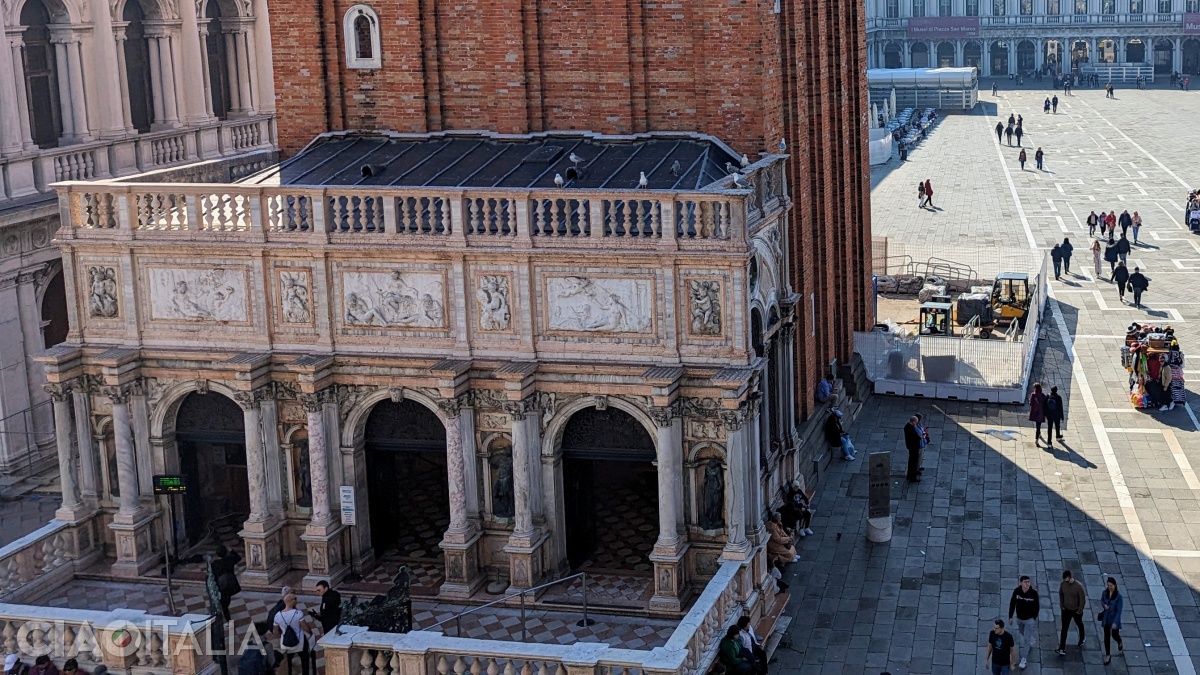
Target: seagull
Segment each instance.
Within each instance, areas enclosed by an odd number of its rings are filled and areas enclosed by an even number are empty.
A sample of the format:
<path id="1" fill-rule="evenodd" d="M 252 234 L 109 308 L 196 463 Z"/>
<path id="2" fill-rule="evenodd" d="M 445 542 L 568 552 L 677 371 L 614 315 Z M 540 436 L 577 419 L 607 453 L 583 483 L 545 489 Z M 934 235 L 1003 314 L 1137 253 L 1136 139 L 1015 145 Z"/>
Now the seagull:
<path id="1" fill-rule="evenodd" d="M 638 185 L 639 188 L 644 189 L 648 187 L 648 179 L 646 175 L 643 170 L 640 174 Z"/>
<path id="2" fill-rule="evenodd" d="M 674 160 L 670 168 L 670 172 L 673 177 L 679 177 L 682 171 L 681 165 L 679 160 Z"/>
<path id="3" fill-rule="evenodd" d="M 554 177 L 554 182 L 557 187 L 561 188 L 564 184 L 564 179 L 560 173 L 556 173 Z"/>
<path id="4" fill-rule="evenodd" d="M 786 142 L 784 138 L 781 138 L 780 142 L 779 143 L 778 148 L 781 153 L 786 152 Z"/>
<path id="5" fill-rule="evenodd" d="M 750 161 L 747 155 L 743 154 L 740 159 L 741 165 L 743 168 L 749 166 Z"/>
<path id="6" fill-rule="evenodd" d="M 730 178 L 733 183 L 733 187 L 737 189 L 743 189 L 747 187 L 747 184 L 741 181 L 741 175 L 735 171 L 730 174 Z"/>
<path id="7" fill-rule="evenodd" d="M 573 163 L 577 165 L 585 161 L 585 159 L 573 152 L 569 156 L 569 160 Z"/>
<path id="8" fill-rule="evenodd" d="M 725 162 L 725 170 L 731 174 L 737 173 L 737 171 L 733 164 L 729 162 Z"/>
<path id="9" fill-rule="evenodd" d="M 985 429 L 980 431 L 980 433 L 988 434 L 1007 441 L 1016 440 L 1016 436 L 1020 435 L 1019 431 L 1006 429 L 1002 430 L 994 429 Z"/>

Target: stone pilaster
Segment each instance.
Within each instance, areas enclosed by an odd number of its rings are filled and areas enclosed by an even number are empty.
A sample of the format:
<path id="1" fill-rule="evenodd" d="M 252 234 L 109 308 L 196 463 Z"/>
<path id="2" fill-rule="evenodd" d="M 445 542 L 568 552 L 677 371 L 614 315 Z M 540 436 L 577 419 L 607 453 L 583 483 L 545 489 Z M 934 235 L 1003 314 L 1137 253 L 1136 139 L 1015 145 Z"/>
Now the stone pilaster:
<path id="1" fill-rule="evenodd" d="M 87 510 L 82 500 L 79 486 L 75 447 L 73 441 L 74 420 L 71 399 L 74 386 L 70 382 L 47 384 L 44 388 L 52 399 L 62 502 L 54 517 L 67 522 L 76 522 L 85 515 Z"/>
<path id="2" fill-rule="evenodd" d="M 682 476 L 682 421 L 679 415 L 679 403 L 668 406 L 651 408 L 650 412 L 656 426 L 659 520 L 659 535 L 650 558 L 654 566 L 654 594 L 649 603 L 651 611 L 674 613 L 681 612 L 686 588 L 684 558 L 688 545 L 686 537 L 680 535 L 678 525 L 678 506 L 681 502 Z"/>
<path id="3" fill-rule="evenodd" d="M 746 466 L 748 454 L 757 451 L 751 444 L 751 429 L 747 422 L 746 408 L 721 411 L 720 417 L 728 433 L 727 451 L 726 504 L 726 527 L 727 537 L 722 559 L 742 561 L 749 559 L 751 551 L 745 528 L 745 500 Z"/>
<path id="4" fill-rule="evenodd" d="M 464 396 L 439 401 L 446 429 L 447 468 L 450 509 L 450 524 L 440 545 L 445 555 L 445 580 L 438 594 L 450 598 L 469 598 L 485 581 L 480 569 L 478 545 L 481 535 L 467 517 L 465 456 L 463 448 L 464 441 L 460 428 L 459 419 L 466 401 Z"/>
<path id="5" fill-rule="evenodd" d="M 504 405 L 510 419 L 512 434 L 514 494 L 514 529 L 504 550 L 508 557 L 510 581 L 509 593 L 530 588 L 541 582 L 546 571 L 543 558 L 544 545 L 548 537 L 544 529 L 534 525 L 534 478 L 541 470 L 540 437 L 540 413 L 536 405 L 536 398 L 530 397 L 520 401 L 512 401 Z"/>
<path id="6" fill-rule="evenodd" d="M 120 492 L 120 506 L 109 526 L 114 534 L 116 549 L 116 559 L 111 569 L 116 576 L 140 577 L 158 562 L 161 548 L 156 541 L 156 530 L 152 527 L 155 514 L 142 509 L 138 501 L 137 462 L 129 409 L 130 385 L 104 387 L 103 393 L 111 399 L 114 439 L 116 448 L 118 481 Z"/>
<path id="7" fill-rule="evenodd" d="M 246 440 L 247 474 L 249 487 L 251 512 L 239 534 L 245 543 L 245 570 L 240 577 L 245 582 L 266 585 L 272 583 L 288 569 L 288 563 L 283 554 L 283 521 L 274 517 L 269 511 L 263 431 L 261 424 L 261 403 L 271 392 L 270 387 L 263 387 L 252 391 L 239 393 L 234 397 L 243 409 Z"/>
<path id="8" fill-rule="evenodd" d="M 312 516 L 301 539 L 305 544 L 308 562 L 308 573 L 303 581 L 304 588 L 312 587 L 317 581 L 325 581 L 333 585 L 342 579 L 349 571 L 347 551 L 343 550 L 343 525 L 333 518 L 330 507 L 329 486 L 329 467 L 324 409 L 328 397 L 324 391 L 316 394 L 301 394 L 299 400 L 305 408 L 308 435 L 309 466 L 312 497 Z"/>

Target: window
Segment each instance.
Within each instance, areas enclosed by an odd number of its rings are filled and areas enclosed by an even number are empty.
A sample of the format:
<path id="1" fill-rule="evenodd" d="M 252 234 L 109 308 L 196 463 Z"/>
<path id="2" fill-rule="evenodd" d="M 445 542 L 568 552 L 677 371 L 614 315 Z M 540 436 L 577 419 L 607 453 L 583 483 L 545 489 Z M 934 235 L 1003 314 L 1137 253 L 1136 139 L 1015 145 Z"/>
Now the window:
<path id="1" fill-rule="evenodd" d="M 1046 13 L 1049 15 L 1057 15 L 1061 14 L 1061 7 L 1060 0 L 1047 0 L 1047 9 Z"/>
<path id="2" fill-rule="evenodd" d="M 980 16 L 979 4 L 979 0 L 965 0 L 965 16 Z"/>
<path id="3" fill-rule="evenodd" d="M 1077 15 L 1086 15 L 1088 12 L 1088 0 L 1075 0 L 1075 8 L 1074 13 Z"/>
<path id="4" fill-rule="evenodd" d="M 1129 10 L 1131 14 L 1142 14 L 1144 11 L 1143 0 L 1130 0 L 1130 8 Z"/>
<path id="5" fill-rule="evenodd" d="M 886 18 L 895 19 L 899 18 L 899 0 L 887 0 Z"/>
<path id="6" fill-rule="evenodd" d="M 1025 16 L 1031 16 L 1033 13 L 1033 0 L 1020 0 L 1019 9 L 1020 15 Z"/>
<path id="7" fill-rule="evenodd" d="M 1006 0 L 993 0 L 992 15 L 995 16 L 1004 16 L 1006 13 Z"/>
<path id="8" fill-rule="evenodd" d="M 1172 0 L 1159 0 L 1158 5 L 1158 13 L 1172 13 Z"/>
<path id="9" fill-rule="evenodd" d="M 49 12 L 40 0 L 30 0 L 22 7 L 20 25 L 25 27 L 24 39 L 24 72 L 32 139 L 39 148 L 45 149 L 57 147 L 63 128 L 59 98 L 58 73 L 54 46 L 50 40 L 49 26 L 51 21 Z"/>
<path id="10" fill-rule="evenodd" d="M 355 69 L 377 69 L 382 67 L 380 38 L 378 17 L 373 9 L 366 5 L 355 5 L 348 10 L 344 18 L 343 27 L 346 51 L 347 67 Z"/>
<path id="11" fill-rule="evenodd" d="M 1115 14 L 1115 0 L 1102 0 L 1101 5 L 1101 10 L 1102 14 L 1109 15 Z"/>
<path id="12" fill-rule="evenodd" d="M 1187 0 L 1186 5 L 1186 12 L 1191 13 L 1200 13 L 1200 0 Z"/>
<path id="13" fill-rule="evenodd" d="M 939 16 L 944 17 L 952 16 L 952 0 L 939 0 Z"/>
<path id="14" fill-rule="evenodd" d="M 925 0 L 912 0 L 912 17 L 925 17 Z"/>

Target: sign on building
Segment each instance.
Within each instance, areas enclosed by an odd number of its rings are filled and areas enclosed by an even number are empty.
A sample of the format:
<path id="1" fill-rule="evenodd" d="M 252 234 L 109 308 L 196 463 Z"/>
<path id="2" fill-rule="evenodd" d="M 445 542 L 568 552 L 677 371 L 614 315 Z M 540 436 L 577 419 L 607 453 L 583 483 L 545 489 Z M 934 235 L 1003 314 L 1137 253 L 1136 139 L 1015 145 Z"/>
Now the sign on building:
<path id="1" fill-rule="evenodd" d="M 356 525 L 356 513 L 355 490 L 354 486 L 340 486 L 340 503 L 341 523 L 344 525 Z"/>
<path id="2" fill-rule="evenodd" d="M 869 469 L 869 518 L 882 518 L 890 515 L 890 488 L 891 454 L 887 452 L 876 452 L 868 455 Z"/>
<path id="3" fill-rule="evenodd" d="M 980 17 L 961 16 L 963 17 L 913 17 L 908 19 L 907 34 L 909 38 L 942 39 L 969 38 L 978 38 L 980 34 Z"/>

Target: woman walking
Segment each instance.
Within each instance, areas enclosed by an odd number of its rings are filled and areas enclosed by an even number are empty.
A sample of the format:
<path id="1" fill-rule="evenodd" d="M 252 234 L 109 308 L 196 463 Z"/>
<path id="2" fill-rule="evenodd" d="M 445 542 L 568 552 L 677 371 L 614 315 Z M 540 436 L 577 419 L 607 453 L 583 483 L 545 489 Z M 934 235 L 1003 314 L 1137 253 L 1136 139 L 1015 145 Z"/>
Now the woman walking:
<path id="1" fill-rule="evenodd" d="M 1031 394 L 1029 400 L 1030 411 L 1029 416 L 1029 420 L 1034 422 L 1036 427 L 1035 442 L 1035 447 L 1041 441 L 1041 429 L 1046 420 L 1045 413 L 1045 403 L 1047 399 L 1047 395 L 1043 393 L 1041 383 L 1035 383 Z M 1050 438 L 1049 431 L 1047 428 L 1047 443 L 1050 444 Z"/>
<path id="2" fill-rule="evenodd" d="M 1120 302 L 1124 305 L 1124 295 L 1130 274 L 1124 262 L 1122 261 L 1117 263 L 1112 275 L 1112 280 L 1117 286 Z"/>
<path id="3" fill-rule="evenodd" d="M 1087 222 L 1090 237 L 1095 237 L 1095 231 L 1099 223 L 1099 218 L 1094 210 L 1088 215 Z"/>
<path id="4" fill-rule="evenodd" d="M 1132 221 L 1133 243 L 1139 243 L 1138 237 L 1142 222 L 1140 216 L 1136 210 L 1132 217 Z"/>
<path id="5" fill-rule="evenodd" d="M 1091 247 L 1091 251 L 1093 255 L 1094 261 L 1095 277 L 1097 280 L 1101 278 L 1102 254 L 1102 248 L 1099 239 L 1094 239 Z"/>
<path id="6" fill-rule="evenodd" d="M 1026 152 L 1023 148 L 1020 152 L 1018 159 L 1020 164 L 1021 170 L 1024 171 L 1024 167 L 1027 160 L 1027 156 Z"/>
<path id="7" fill-rule="evenodd" d="M 919 181 L 918 186 L 919 204 L 919 208 L 925 208 L 926 199 L 925 186 L 923 182 Z"/>
<path id="8" fill-rule="evenodd" d="M 924 186 L 926 198 L 926 205 L 931 208 L 935 206 L 932 201 L 933 194 L 933 190 L 930 179 L 926 179 L 924 182 Z"/>
<path id="9" fill-rule="evenodd" d="M 1107 242 L 1104 252 L 1104 258 L 1110 265 L 1110 282 L 1114 277 L 1116 265 L 1119 260 L 1119 254 L 1117 248 L 1116 241 L 1110 237 Z"/>
<path id="10" fill-rule="evenodd" d="M 1120 634 L 1123 599 L 1117 588 L 1117 581 L 1112 577 L 1108 577 L 1106 587 L 1101 600 L 1102 611 L 1099 617 L 1103 628 L 1105 653 L 1104 664 L 1108 665 L 1111 661 L 1111 639 L 1116 641 L 1119 653 L 1123 653 L 1123 644 Z"/>
<path id="11" fill-rule="evenodd" d="M 1109 239 L 1115 239 L 1115 231 L 1117 219 L 1114 211 L 1110 211 L 1108 215 L 1105 218 L 1105 223 L 1107 231 L 1107 235 Z"/>

